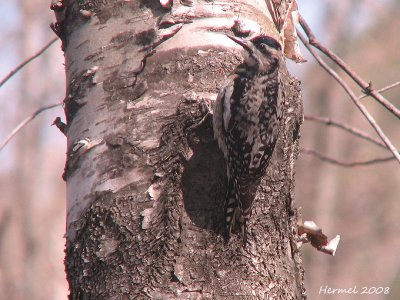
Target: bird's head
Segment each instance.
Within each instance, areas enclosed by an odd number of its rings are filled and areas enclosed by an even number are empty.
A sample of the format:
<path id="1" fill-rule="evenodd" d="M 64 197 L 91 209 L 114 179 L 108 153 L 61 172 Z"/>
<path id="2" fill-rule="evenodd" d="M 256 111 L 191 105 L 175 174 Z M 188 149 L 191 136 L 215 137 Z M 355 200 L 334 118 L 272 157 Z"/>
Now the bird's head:
<path id="1" fill-rule="evenodd" d="M 226 36 L 228 37 L 236 43 L 242 46 L 248 55 L 245 59 L 245 64 L 249 66 L 256 69 L 260 72 L 266 71 L 270 69 L 272 65 L 276 65 L 279 61 L 281 55 L 282 49 L 280 43 L 275 39 L 269 36 L 265 35 L 258 35 L 249 40 L 239 38 L 229 35 Z"/>

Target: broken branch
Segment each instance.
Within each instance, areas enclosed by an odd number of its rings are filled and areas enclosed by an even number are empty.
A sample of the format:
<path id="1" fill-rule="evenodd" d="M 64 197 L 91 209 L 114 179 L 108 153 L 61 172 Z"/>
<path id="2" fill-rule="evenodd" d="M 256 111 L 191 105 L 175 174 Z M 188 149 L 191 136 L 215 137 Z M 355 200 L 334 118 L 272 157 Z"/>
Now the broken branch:
<path id="1" fill-rule="evenodd" d="M 43 111 L 48 110 L 61 105 L 63 104 L 63 101 L 62 101 L 55 104 L 48 105 L 40 108 L 32 114 L 29 116 L 14 128 L 14 129 L 7 137 L 0 146 L 0 151 L 4 148 L 15 135 L 24 127 L 38 115 L 43 112 Z"/>

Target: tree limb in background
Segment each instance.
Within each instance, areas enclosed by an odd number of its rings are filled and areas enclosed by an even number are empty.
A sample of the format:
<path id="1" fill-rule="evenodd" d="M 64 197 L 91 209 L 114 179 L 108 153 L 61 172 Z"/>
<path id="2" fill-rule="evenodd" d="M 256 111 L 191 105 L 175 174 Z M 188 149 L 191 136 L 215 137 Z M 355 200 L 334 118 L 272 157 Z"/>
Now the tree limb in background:
<path id="1" fill-rule="evenodd" d="M 16 127 L 14 129 L 7 137 L 0 146 L 0 151 L 4 148 L 15 135 L 24 127 L 38 115 L 43 112 L 43 111 L 48 110 L 61 105 L 63 104 L 63 101 L 62 101 L 55 104 L 44 106 L 40 108 L 24 120 Z"/>
<path id="2" fill-rule="evenodd" d="M 385 107 L 396 116 L 400 119 L 400 111 L 384 97 L 377 91 L 372 88 L 372 84 L 366 82 L 352 70 L 350 68 L 346 63 L 329 49 L 322 45 L 316 38 L 307 23 L 299 13 L 299 22 L 307 36 L 309 40 L 309 44 L 317 48 L 322 52 L 334 62 L 343 70 L 361 87 L 363 91 L 367 96 L 371 96 L 375 99 L 382 105 Z"/>
<path id="3" fill-rule="evenodd" d="M 364 161 L 345 162 L 327 156 L 315 150 L 304 147 L 300 149 L 300 152 L 305 154 L 312 155 L 318 158 L 323 161 L 328 162 L 332 164 L 344 167 L 349 167 L 365 166 L 378 163 L 381 163 L 393 160 L 394 158 L 393 156 L 382 158 L 378 158 L 370 160 Z"/>
<path id="4" fill-rule="evenodd" d="M 394 154 L 393 155 L 397 160 L 400 164 L 400 155 L 398 151 L 384 133 L 380 127 L 372 116 L 350 88 L 344 81 L 333 69 L 328 66 L 325 62 L 311 46 L 303 35 L 299 30 L 298 35 L 304 45 L 314 57 L 321 66 L 323 68 L 341 85 L 350 97 L 353 102 L 366 118 L 390 151 Z"/>
<path id="5" fill-rule="evenodd" d="M 54 38 L 49 42 L 40 50 L 35 54 L 24 61 L 13 70 L 4 78 L 0 81 L 0 87 L 7 81 L 16 73 L 24 67 L 33 60 L 40 56 L 43 52 L 44 52 L 53 44 L 58 40 L 58 37 Z"/>
<path id="6" fill-rule="evenodd" d="M 311 115 L 305 115 L 304 117 L 306 121 L 318 122 L 326 125 L 327 126 L 333 126 L 344 130 L 356 136 L 373 143 L 377 145 L 386 149 L 387 149 L 386 145 L 379 140 L 371 136 L 367 133 L 361 130 L 351 126 L 347 124 L 336 121 L 329 118 L 320 117 Z"/>
<path id="7" fill-rule="evenodd" d="M 384 87 L 378 90 L 376 91 L 380 93 L 381 93 L 391 89 L 400 85 L 400 81 L 398 81 L 390 85 Z M 363 94 L 358 97 L 359 100 L 369 96 L 368 94 Z"/>

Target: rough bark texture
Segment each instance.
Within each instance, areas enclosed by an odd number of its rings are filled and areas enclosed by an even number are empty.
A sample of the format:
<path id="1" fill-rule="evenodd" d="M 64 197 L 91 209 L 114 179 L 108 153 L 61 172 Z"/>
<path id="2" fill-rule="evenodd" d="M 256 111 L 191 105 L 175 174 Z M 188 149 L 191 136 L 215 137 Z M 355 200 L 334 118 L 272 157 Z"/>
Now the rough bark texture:
<path id="1" fill-rule="evenodd" d="M 185 24 L 189 20 L 160 8 L 158 1 L 66 1 L 64 11 L 65 18 L 58 26 L 63 29 L 68 85 L 66 104 L 69 149 L 66 170 L 68 205 L 66 267 L 72 299 L 304 299 L 303 274 L 299 250 L 296 245 L 296 210 L 294 206 L 294 165 L 297 157 L 299 132 L 302 116 L 299 82 L 284 71 L 286 101 L 283 127 L 270 168 L 260 187 L 249 228 L 250 245 L 244 248 L 240 234 L 234 234 L 229 243 L 225 244 L 221 235 L 223 220 L 223 204 L 226 187 L 225 168 L 222 156 L 213 138 L 211 118 L 201 119 L 207 114 L 206 104 L 214 99 L 224 78 L 241 60 L 240 52 L 217 41 L 226 39 L 221 33 L 230 29 L 226 24 L 217 29 L 214 23 L 204 30 L 212 38 L 182 47 L 188 33 L 194 32 L 195 22 L 183 25 L 181 30 L 167 42 L 162 42 L 160 27 L 168 17 Z M 73 151 L 73 143 L 87 137 L 95 143 L 83 151 Z M 95 12 L 91 19 L 82 18 L 82 9 Z M 173 9 L 191 9 L 176 3 Z M 194 11 L 190 18 L 199 15 L 199 11 Z M 233 17 L 225 22 L 233 24 Z M 243 13 L 252 10 L 246 6 Z M 204 13 L 200 19 L 210 16 Z"/>

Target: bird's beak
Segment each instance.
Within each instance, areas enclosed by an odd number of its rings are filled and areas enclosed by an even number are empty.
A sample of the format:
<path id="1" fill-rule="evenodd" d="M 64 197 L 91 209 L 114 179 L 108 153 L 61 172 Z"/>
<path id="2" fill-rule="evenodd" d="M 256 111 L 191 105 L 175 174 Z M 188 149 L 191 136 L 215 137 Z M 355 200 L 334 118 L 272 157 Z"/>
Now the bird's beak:
<path id="1" fill-rule="evenodd" d="M 228 34 L 225 35 L 236 43 L 240 45 L 246 50 L 249 52 L 253 52 L 253 50 L 250 45 L 250 42 L 246 40 L 238 38 Z"/>

